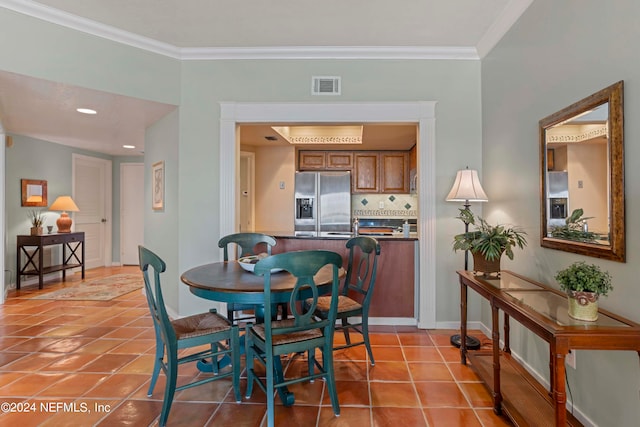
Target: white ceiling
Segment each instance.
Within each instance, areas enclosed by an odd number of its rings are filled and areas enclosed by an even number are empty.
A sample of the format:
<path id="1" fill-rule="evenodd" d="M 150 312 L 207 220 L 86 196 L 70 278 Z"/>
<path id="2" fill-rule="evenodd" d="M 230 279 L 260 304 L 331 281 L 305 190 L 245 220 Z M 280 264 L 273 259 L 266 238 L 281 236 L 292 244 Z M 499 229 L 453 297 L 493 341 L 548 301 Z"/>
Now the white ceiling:
<path id="1" fill-rule="evenodd" d="M 231 1 L 227 0 L 40 0 L 36 1 L 0 0 L 1 7 L 99 36 L 178 58 L 266 57 L 331 58 L 363 57 L 388 58 L 445 58 L 475 60 L 485 55 L 528 7 L 533 0 L 326 0 L 320 3 L 309 0 L 279 0 L 275 2 L 260 0 Z M 176 107 L 26 77 L 0 71 L 0 123 L 5 131 L 115 155 L 130 155 L 144 150 L 144 129 Z M 96 116 L 84 116 L 74 112 L 75 108 L 87 105 L 99 111 Z M 135 153 L 120 148 L 125 142 L 136 145 Z M 259 135 L 266 130 L 255 129 Z"/>

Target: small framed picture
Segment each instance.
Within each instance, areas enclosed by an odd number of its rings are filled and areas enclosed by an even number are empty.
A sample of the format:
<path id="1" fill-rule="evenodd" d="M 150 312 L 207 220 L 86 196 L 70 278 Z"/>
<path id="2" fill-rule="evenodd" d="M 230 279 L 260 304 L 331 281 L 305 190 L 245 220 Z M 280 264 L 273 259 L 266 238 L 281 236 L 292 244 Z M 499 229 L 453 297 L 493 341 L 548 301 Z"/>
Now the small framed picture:
<path id="1" fill-rule="evenodd" d="M 164 180 L 164 161 L 160 161 L 152 165 L 152 210 L 164 210 L 164 189 L 165 185 Z"/>

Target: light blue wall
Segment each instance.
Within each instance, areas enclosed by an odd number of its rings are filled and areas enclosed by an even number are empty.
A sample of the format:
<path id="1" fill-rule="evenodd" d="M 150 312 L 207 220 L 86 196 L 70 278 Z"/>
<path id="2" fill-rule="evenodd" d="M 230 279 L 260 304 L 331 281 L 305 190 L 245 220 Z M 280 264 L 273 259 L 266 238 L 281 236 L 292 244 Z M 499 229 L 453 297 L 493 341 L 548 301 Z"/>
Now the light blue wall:
<path id="1" fill-rule="evenodd" d="M 490 199 L 484 211 L 488 218 L 522 225 L 530 234 L 530 243 L 525 252 L 520 252 L 506 267 L 548 284 L 554 284 L 554 274 L 574 261 L 581 260 L 596 264 L 609 271 L 613 277 L 614 291 L 599 302 L 605 308 L 640 323 L 640 287 L 637 279 L 640 254 L 640 169 L 636 167 L 640 158 L 640 123 L 636 118 L 640 109 L 640 58 L 637 53 L 637 42 L 640 38 L 640 3 L 635 0 L 618 0 L 604 3 L 597 0 L 570 1 L 536 0 L 506 36 L 482 62 L 483 172 L 483 185 Z M 539 244 L 539 199 L 538 120 L 620 80 L 625 80 L 625 178 L 627 263 L 619 263 L 541 248 Z M 576 407 L 598 426 L 633 426 L 640 420 L 638 354 L 634 352 L 577 351 L 577 370 L 568 369 L 568 377 Z M 548 377 L 548 347 L 529 333 L 512 327 L 512 344 L 515 352 L 523 356 L 541 374 Z M 485 324 L 490 325 L 489 311 L 485 310 L 483 318 Z"/>
<path id="2" fill-rule="evenodd" d="M 437 236 L 437 321 L 454 323 L 459 319 L 457 279 L 454 271 L 462 265 L 462 254 L 451 252 L 451 237 L 460 231 L 460 224 L 455 218 L 458 206 L 444 201 L 457 170 L 466 166 L 481 169 L 480 63 L 476 61 L 418 60 L 405 61 L 351 60 L 303 60 L 178 61 L 53 25 L 0 8 L 0 27 L 13 37 L 0 39 L 0 69 L 47 79 L 180 106 L 180 114 L 159 125 L 176 127 L 177 133 L 171 142 L 162 132 L 148 131 L 146 144 L 147 156 L 153 152 L 154 159 L 145 158 L 146 169 L 156 158 L 167 161 L 167 198 L 176 197 L 175 203 L 168 203 L 166 212 L 149 212 L 145 219 L 145 236 L 171 236 L 171 240 L 158 245 L 162 249 L 171 244 L 175 251 L 175 267 L 169 271 L 167 282 L 178 289 L 178 299 L 168 298 L 168 305 L 181 314 L 188 314 L 203 306 L 179 283 L 179 273 L 194 265 L 217 259 L 219 254 L 215 244 L 219 237 L 219 215 L 225 215 L 227 207 L 219 206 L 219 101 L 256 101 L 271 102 L 436 101 L 436 190 Z M 310 96 L 310 80 L 313 75 L 342 75 L 342 96 L 335 98 Z M 472 304 L 471 318 L 480 318 L 479 306 Z"/>
<path id="3" fill-rule="evenodd" d="M 150 131 L 147 136 L 147 156 L 151 150 L 155 158 L 167 161 L 167 197 L 177 197 L 175 204 L 167 203 L 167 212 L 149 212 L 146 218 L 145 235 L 171 236 L 176 249 L 176 265 L 167 282 L 179 288 L 178 299 L 168 298 L 168 304 L 181 314 L 188 314 L 202 305 L 179 283 L 179 273 L 194 265 L 217 259 L 219 254 L 215 244 L 219 237 L 219 216 L 225 214 L 227 208 L 219 205 L 218 173 L 219 131 L 219 101 L 257 101 L 272 102 L 303 101 L 322 102 L 436 100 L 437 133 L 436 210 L 438 217 L 436 242 L 439 247 L 437 265 L 438 320 L 455 322 L 459 317 L 457 279 L 454 272 L 462 263 L 462 255 L 450 251 L 451 236 L 460 231 L 460 225 L 456 219 L 457 205 L 444 202 L 456 171 L 466 165 L 479 169 L 481 156 L 480 65 L 478 61 L 417 60 L 413 61 L 338 60 L 276 61 L 271 60 L 209 61 L 178 61 L 53 25 L 0 8 L 0 27 L 13 37 L 0 39 L 0 69 L 47 79 L 181 106 L 179 117 L 169 120 L 179 133 L 171 143 L 179 144 L 177 149 L 159 132 Z M 341 75 L 343 80 L 342 96 L 338 98 L 314 97 L 310 95 L 311 75 Z M 470 318 L 479 318 L 478 308 Z M 155 160 L 145 158 L 146 167 Z"/>
<path id="4" fill-rule="evenodd" d="M 481 168 L 480 66 L 478 61 L 415 60 L 410 61 L 332 60 L 242 60 L 238 61 L 189 61 L 183 63 L 179 158 L 180 168 L 179 196 L 180 200 L 179 229 L 180 271 L 219 258 L 219 252 L 215 243 L 220 236 L 218 215 L 224 214 L 226 207 L 219 205 L 219 102 L 227 101 L 250 102 L 320 102 L 437 101 L 436 112 L 436 188 L 437 236 L 437 320 L 456 322 L 459 318 L 459 288 L 455 270 L 463 265 L 463 255 L 451 251 L 452 236 L 461 231 L 462 224 L 455 219 L 459 205 L 445 202 L 457 170 L 466 167 Z M 310 93 L 310 82 L 313 75 L 338 75 L 342 77 L 342 97 L 313 97 Z M 183 286 L 180 301 L 180 313 L 190 313 L 194 299 Z M 479 307 L 469 318 L 479 318 Z M 210 219 L 203 226 L 202 215 L 208 215 Z"/>
<path id="5" fill-rule="evenodd" d="M 16 274 L 16 235 L 29 233 L 30 223 L 28 216 L 29 212 L 34 209 L 45 211 L 46 218 L 45 225 L 54 225 L 59 214 L 52 212 L 47 212 L 45 208 L 21 207 L 21 179 L 35 179 L 47 181 L 49 206 L 58 195 L 72 194 L 72 154 L 78 154 L 112 160 L 113 194 L 112 216 L 113 220 L 112 251 L 113 263 L 119 262 L 120 256 L 120 236 L 119 232 L 120 222 L 119 214 L 120 208 L 119 203 L 120 199 L 119 174 L 120 164 L 128 162 L 143 162 L 143 157 L 116 157 L 70 147 L 50 142 L 19 135 L 13 135 L 13 146 L 5 149 L 5 165 L 4 169 L 6 198 L 5 203 L 5 228 L 6 232 L 5 253 L 5 269 L 11 272 L 5 275 L 6 283 L 15 282 Z"/>

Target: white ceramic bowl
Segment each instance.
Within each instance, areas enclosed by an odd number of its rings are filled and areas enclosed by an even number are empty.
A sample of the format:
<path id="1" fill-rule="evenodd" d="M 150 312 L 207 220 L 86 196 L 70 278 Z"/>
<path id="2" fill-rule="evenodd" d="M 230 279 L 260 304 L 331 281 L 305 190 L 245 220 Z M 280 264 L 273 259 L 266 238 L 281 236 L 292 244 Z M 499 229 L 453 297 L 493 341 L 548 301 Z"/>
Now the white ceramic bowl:
<path id="1" fill-rule="evenodd" d="M 252 272 L 254 271 L 255 264 L 260 260 L 260 256 L 246 256 L 238 259 L 238 261 L 240 265 L 243 269 L 247 271 Z"/>
<path id="2" fill-rule="evenodd" d="M 247 256 L 239 258 L 238 262 L 243 269 L 250 272 L 254 272 L 255 264 L 261 259 L 266 256 L 255 255 Z M 282 269 L 272 269 L 271 272 L 274 273 L 282 271 Z"/>

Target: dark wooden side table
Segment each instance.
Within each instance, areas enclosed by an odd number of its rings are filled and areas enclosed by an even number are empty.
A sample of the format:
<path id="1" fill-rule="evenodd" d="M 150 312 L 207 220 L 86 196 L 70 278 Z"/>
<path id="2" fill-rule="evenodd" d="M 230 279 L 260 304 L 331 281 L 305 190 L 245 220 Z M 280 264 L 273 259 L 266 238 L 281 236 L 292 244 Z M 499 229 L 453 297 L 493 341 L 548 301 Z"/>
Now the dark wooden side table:
<path id="1" fill-rule="evenodd" d="M 66 277 L 66 270 L 81 267 L 82 275 L 83 280 L 85 276 L 85 267 L 84 263 L 85 257 L 84 232 L 72 232 L 70 233 L 62 233 L 39 235 L 17 235 L 17 267 L 16 288 L 20 290 L 20 283 L 22 275 L 28 276 L 35 275 L 39 277 L 39 289 L 43 289 L 43 275 L 61 270 L 63 281 Z M 43 267 L 44 261 L 44 246 L 62 245 L 62 264 L 59 264 Z M 24 264 L 21 262 L 23 253 L 26 258 Z M 28 249 L 36 248 L 32 253 Z M 34 262 L 37 258 L 38 263 Z"/>

